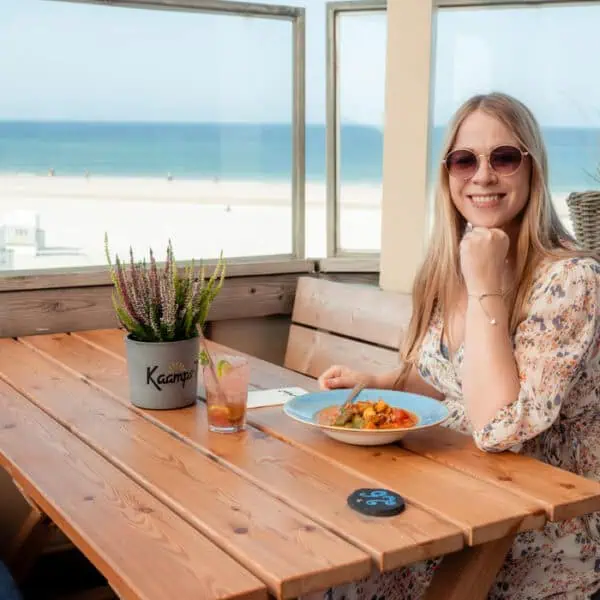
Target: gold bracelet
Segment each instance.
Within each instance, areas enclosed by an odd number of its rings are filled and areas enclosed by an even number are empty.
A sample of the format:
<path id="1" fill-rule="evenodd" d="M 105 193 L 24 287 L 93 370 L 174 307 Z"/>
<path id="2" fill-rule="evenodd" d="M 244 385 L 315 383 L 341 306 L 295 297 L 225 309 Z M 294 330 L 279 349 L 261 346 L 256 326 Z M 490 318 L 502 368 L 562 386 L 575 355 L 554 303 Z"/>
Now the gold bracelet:
<path id="1" fill-rule="evenodd" d="M 488 319 L 490 324 L 495 326 L 497 324 L 497 320 L 490 316 L 483 305 L 482 300 L 487 297 L 494 296 L 502 297 L 504 296 L 503 292 L 498 292 L 477 294 L 468 294 L 468 297 L 472 297 L 477 298 L 482 309 Z"/>

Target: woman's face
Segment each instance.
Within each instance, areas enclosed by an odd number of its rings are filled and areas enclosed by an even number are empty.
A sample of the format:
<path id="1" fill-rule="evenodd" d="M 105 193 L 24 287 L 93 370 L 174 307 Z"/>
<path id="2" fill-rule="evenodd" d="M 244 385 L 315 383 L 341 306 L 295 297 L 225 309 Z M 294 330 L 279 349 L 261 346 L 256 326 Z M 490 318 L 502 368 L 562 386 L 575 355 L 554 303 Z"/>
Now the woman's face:
<path id="1" fill-rule="evenodd" d="M 449 175 L 449 186 L 452 202 L 468 223 L 479 227 L 508 229 L 526 205 L 529 197 L 530 187 L 531 161 L 529 156 L 523 156 L 521 164 L 514 173 L 506 175 L 502 174 L 511 159 L 510 152 L 506 154 L 498 153 L 493 162 L 501 173 L 495 171 L 490 165 L 488 158 L 491 151 L 502 146 L 520 147 L 516 138 L 498 119 L 478 110 L 468 116 L 461 125 L 458 131 L 455 142 L 451 150 L 468 149 L 480 156 L 476 172 L 467 178 Z"/>

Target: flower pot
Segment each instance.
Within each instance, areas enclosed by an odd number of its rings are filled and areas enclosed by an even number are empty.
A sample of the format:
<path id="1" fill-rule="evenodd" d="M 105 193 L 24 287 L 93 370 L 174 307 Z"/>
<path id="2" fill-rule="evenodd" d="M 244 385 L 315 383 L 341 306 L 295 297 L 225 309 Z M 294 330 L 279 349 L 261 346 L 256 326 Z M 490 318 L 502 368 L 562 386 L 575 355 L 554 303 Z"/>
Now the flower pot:
<path id="1" fill-rule="evenodd" d="M 127 336 L 126 341 L 130 394 L 130 400 L 135 406 L 146 409 L 167 410 L 188 406 L 196 402 L 197 392 L 199 338 L 170 342 L 144 342 L 136 341 Z"/>

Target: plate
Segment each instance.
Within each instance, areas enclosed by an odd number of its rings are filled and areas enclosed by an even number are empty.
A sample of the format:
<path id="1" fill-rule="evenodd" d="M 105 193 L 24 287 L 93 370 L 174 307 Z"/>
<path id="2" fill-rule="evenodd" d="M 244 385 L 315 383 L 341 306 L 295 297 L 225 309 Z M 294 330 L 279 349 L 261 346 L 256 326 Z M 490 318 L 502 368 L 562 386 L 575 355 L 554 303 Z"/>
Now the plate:
<path id="1" fill-rule="evenodd" d="M 359 394 L 356 400 L 373 401 L 381 399 L 392 407 L 405 409 L 415 414 L 418 419 L 416 426 L 406 428 L 371 430 L 349 429 L 321 424 L 317 422 L 316 416 L 319 411 L 330 406 L 343 404 L 351 389 L 340 389 L 304 394 L 288 400 L 283 407 L 284 412 L 290 417 L 306 425 L 316 427 L 332 438 L 348 444 L 368 446 L 389 444 L 398 441 L 408 433 L 438 425 L 444 422 L 449 416 L 449 412 L 447 408 L 442 402 L 425 396 L 399 391 L 365 388 Z"/>

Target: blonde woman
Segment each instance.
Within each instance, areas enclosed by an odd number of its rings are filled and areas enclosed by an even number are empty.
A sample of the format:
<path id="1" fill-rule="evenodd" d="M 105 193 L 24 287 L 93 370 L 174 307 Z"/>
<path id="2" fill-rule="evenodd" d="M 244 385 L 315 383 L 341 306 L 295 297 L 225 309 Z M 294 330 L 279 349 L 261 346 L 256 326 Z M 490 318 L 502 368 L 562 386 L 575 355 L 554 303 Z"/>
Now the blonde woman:
<path id="1" fill-rule="evenodd" d="M 600 480 L 600 265 L 591 253 L 580 251 L 558 218 L 549 196 L 546 152 L 538 124 L 529 109 L 511 96 L 497 93 L 472 97 L 458 110 L 450 126 L 439 173 L 434 230 L 427 255 L 413 285 L 414 311 L 402 352 L 402 366 L 395 371 L 377 376 L 334 365 L 320 376 L 321 388 L 351 387 L 360 379 L 372 387 L 400 389 L 444 400 L 452 408 L 448 426 L 472 435 L 480 449 L 491 452 L 514 450 L 592 479 Z M 519 535 L 489 595 L 493 600 L 587 600 L 600 590 L 600 515 L 594 514 Z M 421 596 L 430 578 L 435 560 L 356 584 L 328 591 L 324 597 L 336 600 L 415 600 Z"/>

